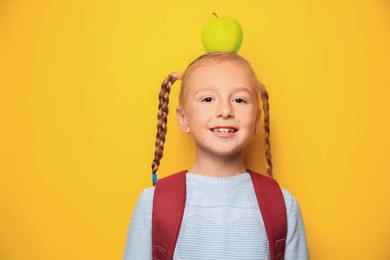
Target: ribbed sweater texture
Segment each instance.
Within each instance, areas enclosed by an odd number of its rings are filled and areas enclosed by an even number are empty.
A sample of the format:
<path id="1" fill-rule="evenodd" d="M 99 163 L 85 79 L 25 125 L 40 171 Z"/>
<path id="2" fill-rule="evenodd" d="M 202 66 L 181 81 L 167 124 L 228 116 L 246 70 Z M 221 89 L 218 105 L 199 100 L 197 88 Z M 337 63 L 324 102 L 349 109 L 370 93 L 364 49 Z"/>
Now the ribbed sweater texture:
<path id="1" fill-rule="evenodd" d="M 243 173 L 229 177 L 210 177 L 187 172 L 186 177 L 187 194 L 185 208 L 181 227 L 174 254 L 174 259 L 187 260 L 213 260 L 220 259 L 249 260 L 270 259 L 268 241 L 262 218 L 251 179 L 249 173 Z M 130 223 L 123 258 L 125 260 L 147 260 L 152 259 L 152 247 L 151 230 L 154 187 L 144 189 L 138 199 Z M 294 197 L 287 190 L 282 189 L 286 205 L 288 221 L 288 227 L 285 254 L 285 260 L 305 260 L 309 257 L 304 226 L 299 205 Z"/>

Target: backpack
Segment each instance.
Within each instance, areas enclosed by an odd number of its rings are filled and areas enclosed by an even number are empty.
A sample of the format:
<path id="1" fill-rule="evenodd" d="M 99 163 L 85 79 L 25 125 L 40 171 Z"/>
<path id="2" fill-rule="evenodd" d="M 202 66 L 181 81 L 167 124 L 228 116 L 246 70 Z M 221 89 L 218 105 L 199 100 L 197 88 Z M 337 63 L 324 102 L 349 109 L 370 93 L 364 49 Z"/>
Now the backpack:
<path id="1" fill-rule="evenodd" d="M 186 196 L 186 175 L 187 169 L 161 179 L 156 184 L 154 193 L 152 217 L 152 260 L 169 260 L 173 259 L 173 255 L 180 230 L 185 206 Z M 257 199 L 264 223 L 269 243 L 270 256 L 272 260 L 279 260 L 284 259 L 284 255 L 287 229 L 287 219 L 286 208 L 283 195 L 280 187 L 274 179 L 257 173 L 250 170 L 248 170 L 252 180 Z"/>

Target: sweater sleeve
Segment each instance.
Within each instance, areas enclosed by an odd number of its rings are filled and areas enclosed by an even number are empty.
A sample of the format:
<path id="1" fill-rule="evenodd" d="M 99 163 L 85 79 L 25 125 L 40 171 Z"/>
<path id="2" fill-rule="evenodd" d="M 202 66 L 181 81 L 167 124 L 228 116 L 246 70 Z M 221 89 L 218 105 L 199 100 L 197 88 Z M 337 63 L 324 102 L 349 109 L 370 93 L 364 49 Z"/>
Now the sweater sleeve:
<path id="1" fill-rule="evenodd" d="M 129 226 L 126 243 L 124 251 L 123 260 L 144 259 L 152 259 L 152 239 L 151 235 L 152 213 L 152 204 L 154 191 L 154 187 L 150 188 L 144 189 L 141 193 L 135 206 Z"/>
<path id="2" fill-rule="evenodd" d="M 301 212 L 300 207 L 297 201 L 287 190 L 283 190 L 283 192 L 285 199 L 287 211 L 287 225 L 288 225 L 286 242 L 285 255 L 285 260 L 305 260 L 310 259 L 307 244 L 305 230 L 302 216 Z"/>

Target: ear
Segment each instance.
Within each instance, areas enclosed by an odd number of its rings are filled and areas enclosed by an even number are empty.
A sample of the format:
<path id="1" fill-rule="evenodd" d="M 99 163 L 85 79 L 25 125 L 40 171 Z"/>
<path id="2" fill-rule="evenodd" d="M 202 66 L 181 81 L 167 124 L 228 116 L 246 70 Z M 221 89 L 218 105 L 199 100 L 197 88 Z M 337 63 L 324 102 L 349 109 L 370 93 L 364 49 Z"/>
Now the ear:
<path id="1" fill-rule="evenodd" d="M 258 132 L 260 123 L 261 111 L 261 109 L 259 108 L 256 115 L 255 121 L 254 134 L 256 134 Z"/>
<path id="2" fill-rule="evenodd" d="M 183 131 L 187 133 L 191 132 L 190 131 L 190 130 L 187 119 L 185 112 L 183 108 L 179 106 L 176 110 L 176 116 L 179 126 L 181 129 Z"/>

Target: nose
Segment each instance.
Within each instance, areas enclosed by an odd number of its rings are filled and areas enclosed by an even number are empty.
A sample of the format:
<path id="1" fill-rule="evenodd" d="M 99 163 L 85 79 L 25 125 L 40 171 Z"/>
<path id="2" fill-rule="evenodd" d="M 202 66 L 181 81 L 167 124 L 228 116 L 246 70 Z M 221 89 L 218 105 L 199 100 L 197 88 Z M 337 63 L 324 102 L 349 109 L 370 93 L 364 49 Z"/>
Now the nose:
<path id="1" fill-rule="evenodd" d="M 232 105 L 230 101 L 221 101 L 217 109 L 217 117 L 227 118 L 235 116 L 234 115 Z"/>

